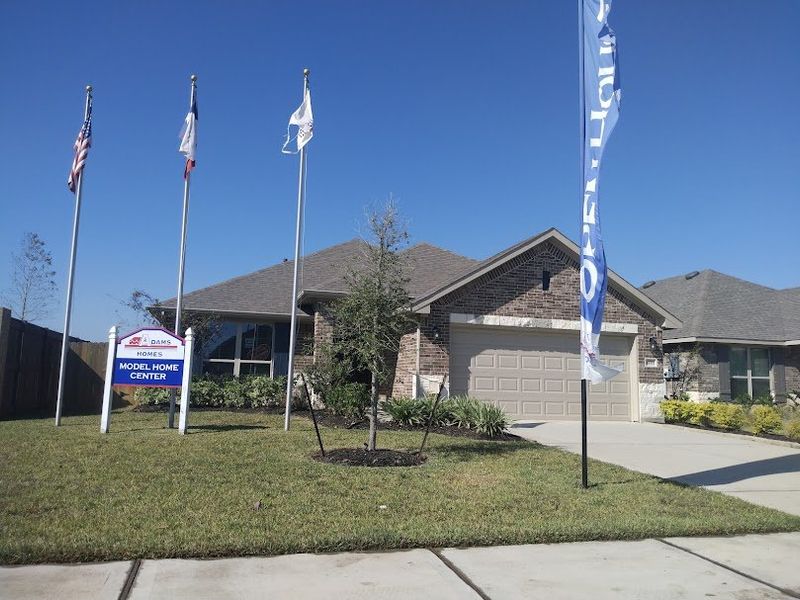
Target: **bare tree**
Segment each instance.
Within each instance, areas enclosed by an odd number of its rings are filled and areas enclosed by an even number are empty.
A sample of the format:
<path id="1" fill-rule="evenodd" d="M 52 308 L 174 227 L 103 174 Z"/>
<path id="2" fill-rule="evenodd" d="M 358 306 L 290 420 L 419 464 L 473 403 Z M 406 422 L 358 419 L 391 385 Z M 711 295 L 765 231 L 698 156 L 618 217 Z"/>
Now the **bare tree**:
<path id="1" fill-rule="evenodd" d="M 347 274 L 348 294 L 333 306 L 335 343 L 342 354 L 351 358 L 358 367 L 370 372 L 371 386 L 369 418 L 370 426 L 368 449 L 373 451 L 376 447 L 379 390 L 380 386 L 388 383 L 394 367 L 393 358 L 397 355 L 401 337 L 409 325 L 410 296 L 407 287 L 408 281 L 400 251 L 407 244 L 408 234 L 399 217 L 396 205 L 390 200 L 382 210 L 372 212 L 368 217 L 370 236 L 365 242 L 363 260 Z"/>
<path id="2" fill-rule="evenodd" d="M 171 331 L 174 326 L 175 308 L 161 306 L 161 301 L 153 295 L 142 289 L 134 289 L 127 298 L 120 301 L 122 307 L 133 319 L 133 323 L 129 323 L 125 316 L 118 313 L 121 323 L 132 326 L 147 325 L 161 326 Z M 205 348 L 220 332 L 222 323 L 216 313 L 206 313 L 187 311 L 182 311 L 182 329 L 192 328 L 195 336 L 194 341 L 194 348 L 197 355 L 202 355 Z M 179 332 L 180 336 L 184 332 Z"/>
<path id="3" fill-rule="evenodd" d="M 29 232 L 24 235 L 18 252 L 12 253 L 12 265 L 11 284 L 5 296 L 13 315 L 24 321 L 34 322 L 48 316 L 54 303 L 57 286 L 54 280 L 56 273 L 53 267 L 52 255 L 46 247 L 45 243 L 37 233 Z"/>

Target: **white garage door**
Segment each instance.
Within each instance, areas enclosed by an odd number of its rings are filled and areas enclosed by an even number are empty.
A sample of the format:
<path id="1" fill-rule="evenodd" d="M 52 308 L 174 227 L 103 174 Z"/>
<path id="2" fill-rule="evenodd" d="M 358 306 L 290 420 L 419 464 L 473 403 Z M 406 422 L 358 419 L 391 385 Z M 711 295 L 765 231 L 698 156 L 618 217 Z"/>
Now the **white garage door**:
<path id="1" fill-rule="evenodd" d="M 547 332 L 513 329 L 494 329 L 482 327 L 452 327 L 451 332 L 451 394 L 468 394 L 499 406 L 513 419 L 580 419 L 580 363 L 577 332 Z M 589 417 L 598 420 L 631 420 L 631 389 L 629 357 L 632 337 L 605 335 L 601 338 L 602 360 L 624 371 L 609 382 L 590 386 L 588 398 Z"/>

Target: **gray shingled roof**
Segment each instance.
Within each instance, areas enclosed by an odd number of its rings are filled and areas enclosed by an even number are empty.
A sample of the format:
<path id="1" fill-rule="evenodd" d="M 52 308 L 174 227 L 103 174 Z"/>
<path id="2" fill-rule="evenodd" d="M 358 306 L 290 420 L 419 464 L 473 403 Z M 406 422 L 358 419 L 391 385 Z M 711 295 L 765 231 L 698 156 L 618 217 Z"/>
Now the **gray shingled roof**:
<path id="1" fill-rule="evenodd" d="M 784 341 L 800 339 L 800 288 L 777 290 L 740 279 L 711 270 L 705 270 L 688 279 L 683 275 L 657 281 L 642 290 L 651 298 L 678 316 L 683 322 L 683 327 L 664 332 L 664 339 L 696 338 L 711 338 L 768 341 Z"/>
<path id="2" fill-rule="evenodd" d="M 184 307 L 188 310 L 217 311 L 231 313 L 251 313 L 275 315 L 289 315 L 291 307 L 291 292 L 294 261 L 289 260 L 255 272 L 237 277 L 184 295 Z M 345 275 L 350 267 L 356 266 L 363 255 L 363 240 L 354 239 L 305 256 L 301 264 L 301 290 L 334 293 L 346 292 Z M 455 277 L 478 262 L 474 260 L 426 243 L 419 243 L 402 251 L 408 262 L 409 290 L 414 297 Z M 176 302 L 174 297 L 161 304 L 166 307 L 174 307 Z"/>

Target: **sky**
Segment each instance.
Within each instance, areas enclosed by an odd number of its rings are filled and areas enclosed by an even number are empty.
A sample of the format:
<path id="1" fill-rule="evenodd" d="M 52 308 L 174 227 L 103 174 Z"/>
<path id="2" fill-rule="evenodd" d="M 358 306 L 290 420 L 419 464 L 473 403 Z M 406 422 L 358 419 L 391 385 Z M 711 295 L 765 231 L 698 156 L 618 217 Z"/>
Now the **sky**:
<path id="1" fill-rule="evenodd" d="M 45 326 L 62 330 L 74 200 L 66 185 L 74 140 L 82 121 L 85 84 L 94 85 L 93 143 L 85 172 L 74 298 L 72 335 L 99 341 L 120 317 L 120 301 L 141 288 L 162 299 L 175 296 L 183 183 L 178 134 L 188 109 L 190 73 L 198 76 L 199 137 L 197 167 L 193 173 L 186 268 L 187 292 L 267 266 L 293 255 L 298 157 L 280 154 L 288 118 L 301 101 L 303 67 L 310 68 L 316 133 L 309 147 L 304 249 L 306 253 L 361 235 L 366 209 L 394 196 L 407 222 L 412 242 L 426 241 L 471 257 L 484 258 L 553 226 L 577 240 L 579 216 L 577 37 L 575 1 L 516 0 L 230 2 L 132 2 L 12 1 L 0 3 L 0 130 L 5 141 L 0 147 L 0 291 L 10 283 L 11 255 L 27 231 L 38 232 L 52 252 L 60 291 Z M 800 52 L 797 45 L 798 0 L 674 0 L 670 2 L 615 0 L 609 20 L 617 35 L 623 89 L 621 118 L 605 152 L 600 194 L 603 234 L 609 266 L 634 284 L 708 267 L 778 289 L 800 285 L 797 253 L 800 194 Z"/>

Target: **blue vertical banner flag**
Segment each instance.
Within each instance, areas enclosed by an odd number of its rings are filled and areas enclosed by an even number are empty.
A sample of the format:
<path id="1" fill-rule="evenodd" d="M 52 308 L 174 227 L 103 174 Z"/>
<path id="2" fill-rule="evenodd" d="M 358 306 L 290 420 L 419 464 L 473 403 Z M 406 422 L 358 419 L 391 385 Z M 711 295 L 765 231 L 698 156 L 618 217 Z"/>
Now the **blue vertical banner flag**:
<path id="1" fill-rule="evenodd" d="M 598 189 L 601 160 L 606 143 L 618 120 L 621 95 L 615 36 L 607 22 L 612 0 L 581 0 L 582 55 L 581 59 L 582 83 L 582 182 L 580 252 L 580 290 L 582 378 L 597 384 L 614 376 L 620 372 L 599 362 L 599 340 L 602 324 L 607 286 L 607 269 L 601 232 Z"/>

